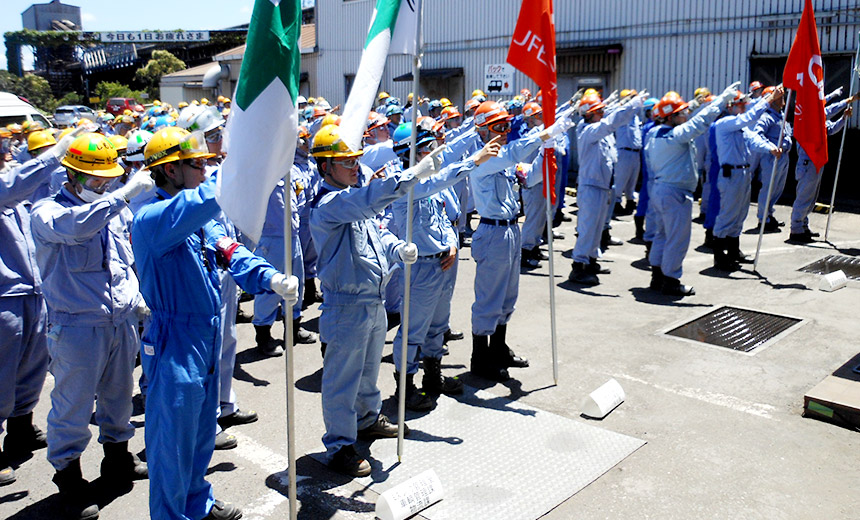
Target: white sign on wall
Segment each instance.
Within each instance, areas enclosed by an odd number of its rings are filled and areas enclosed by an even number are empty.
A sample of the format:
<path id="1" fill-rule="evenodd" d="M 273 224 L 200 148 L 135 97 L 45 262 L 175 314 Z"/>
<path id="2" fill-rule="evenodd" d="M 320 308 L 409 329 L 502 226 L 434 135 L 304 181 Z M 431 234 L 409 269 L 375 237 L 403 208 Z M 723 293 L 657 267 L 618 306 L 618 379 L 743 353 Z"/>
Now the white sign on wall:
<path id="1" fill-rule="evenodd" d="M 168 42 L 200 42 L 209 41 L 209 31 L 171 31 L 167 32 L 157 31 L 158 32 L 150 31 L 137 32 L 131 31 L 115 31 L 111 32 L 98 32 L 100 41 L 106 43 L 140 43 L 159 42 L 163 43 Z"/>
<path id="2" fill-rule="evenodd" d="M 487 64 L 485 68 L 485 73 L 484 90 L 488 97 L 492 97 L 497 94 L 513 94 L 514 90 L 513 81 L 515 68 L 509 64 Z"/>

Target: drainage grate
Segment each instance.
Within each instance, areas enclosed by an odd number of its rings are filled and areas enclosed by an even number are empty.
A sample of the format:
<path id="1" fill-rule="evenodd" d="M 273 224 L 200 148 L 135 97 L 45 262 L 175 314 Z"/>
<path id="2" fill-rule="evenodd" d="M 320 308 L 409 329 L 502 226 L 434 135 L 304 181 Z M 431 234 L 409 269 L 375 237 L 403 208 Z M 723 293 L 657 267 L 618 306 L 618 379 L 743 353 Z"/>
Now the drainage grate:
<path id="1" fill-rule="evenodd" d="M 826 257 L 800 268 L 798 271 L 816 274 L 828 274 L 840 270 L 844 272 L 847 278 L 854 280 L 860 280 L 860 257 L 855 257 L 840 255 L 828 255 Z"/>
<path id="2" fill-rule="evenodd" d="M 704 315 L 666 332 L 668 335 L 744 352 L 749 352 L 756 348 L 760 347 L 802 321 L 800 319 L 733 307 L 723 306 Z"/>

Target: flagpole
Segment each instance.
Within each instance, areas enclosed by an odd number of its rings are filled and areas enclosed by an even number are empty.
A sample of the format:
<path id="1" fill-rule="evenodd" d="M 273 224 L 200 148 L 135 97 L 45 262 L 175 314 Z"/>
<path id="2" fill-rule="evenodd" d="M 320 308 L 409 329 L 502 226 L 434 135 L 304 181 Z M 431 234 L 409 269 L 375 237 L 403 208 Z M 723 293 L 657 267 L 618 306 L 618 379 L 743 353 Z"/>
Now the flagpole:
<path id="1" fill-rule="evenodd" d="M 843 127 L 840 147 L 836 171 L 828 214 L 824 238 L 825 242 L 829 241 L 829 233 L 831 224 L 831 220 L 834 210 L 836 190 L 840 171 L 846 134 L 849 121 L 846 121 Z M 854 96 L 854 82 L 857 75 L 857 66 L 860 61 L 860 44 L 858 47 L 851 72 L 851 78 L 849 92 L 849 96 Z M 858 32 L 858 40 L 860 40 L 860 32 Z"/>
<path id="2" fill-rule="evenodd" d="M 763 212 L 763 217 L 761 221 L 754 263 L 753 271 L 757 271 L 758 264 L 765 226 L 769 216 L 769 211 L 770 201 L 773 193 L 773 189 L 776 171 L 781 157 L 775 157 L 771 174 L 765 205 Z M 788 110 L 791 100 L 791 95 L 793 91 L 789 89 L 783 109 L 783 116 L 779 139 L 777 147 L 781 149 L 785 132 Z M 788 153 L 786 150 L 782 153 Z"/>
<path id="3" fill-rule="evenodd" d="M 551 327 L 551 341 L 554 385 L 558 385 L 558 357 L 557 352 L 555 298 L 554 257 L 551 203 L 551 190 L 555 189 L 554 185 L 550 187 L 550 165 L 547 157 L 549 149 L 545 149 L 545 155 L 543 163 L 544 183 L 546 190 L 546 205 L 548 252 L 550 309 Z M 555 110 L 554 106 L 549 108 Z"/>
<path id="4" fill-rule="evenodd" d="M 296 452 L 294 390 L 295 383 L 294 368 L 293 327 L 293 307 L 284 299 L 283 303 L 284 325 L 284 337 L 286 372 L 287 439 L 288 459 L 288 489 L 290 520 L 297 520 Z M 292 276 L 292 211 L 291 192 L 293 188 L 291 180 L 291 167 L 284 177 L 284 197 L 285 201 L 284 220 L 284 243 L 285 265 L 284 273 L 287 277 Z"/>
<path id="5" fill-rule="evenodd" d="M 399 368 L 398 423 L 397 448 L 398 463 L 402 461 L 405 430 L 405 400 L 406 394 L 408 338 L 409 332 L 410 304 L 411 264 L 404 262 L 404 288 L 401 318 L 401 362 Z M 417 153 L 417 123 L 418 117 L 419 83 L 422 49 L 422 34 L 423 0 L 417 0 L 416 5 L 417 20 L 416 37 L 416 53 L 413 57 L 413 99 L 411 129 L 410 167 L 415 166 Z M 411 186 L 408 191 L 407 227 L 406 244 L 412 243 L 413 233 L 413 216 L 414 190 Z"/>

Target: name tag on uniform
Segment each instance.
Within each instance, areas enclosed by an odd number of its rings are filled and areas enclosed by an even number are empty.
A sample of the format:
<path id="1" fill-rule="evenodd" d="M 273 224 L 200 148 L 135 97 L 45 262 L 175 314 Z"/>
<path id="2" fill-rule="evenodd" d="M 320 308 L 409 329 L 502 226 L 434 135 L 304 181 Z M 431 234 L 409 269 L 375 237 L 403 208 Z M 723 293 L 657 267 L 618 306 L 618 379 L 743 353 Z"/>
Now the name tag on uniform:
<path id="1" fill-rule="evenodd" d="M 141 344 L 143 348 L 143 353 L 146 355 L 150 356 L 154 356 L 155 354 L 155 350 L 154 345 L 142 342 Z"/>

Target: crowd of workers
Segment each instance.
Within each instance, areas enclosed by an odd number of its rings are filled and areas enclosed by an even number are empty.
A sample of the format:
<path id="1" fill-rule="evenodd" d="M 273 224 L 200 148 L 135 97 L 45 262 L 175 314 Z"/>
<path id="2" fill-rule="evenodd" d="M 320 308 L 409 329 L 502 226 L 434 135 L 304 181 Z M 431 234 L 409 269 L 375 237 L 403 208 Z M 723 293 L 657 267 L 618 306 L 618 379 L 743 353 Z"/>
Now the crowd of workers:
<path id="1" fill-rule="evenodd" d="M 323 356 L 322 399 L 324 441 L 330 468 L 353 477 L 370 474 L 370 465 L 354 448 L 358 439 L 397 437 L 397 426 L 383 414 L 377 381 L 388 322 L 401 320 L 405 265 L 411 265 L 409 320 L 397 331 L 396 346 L 408 325 L 406 359 L 394 348 L 395 371 L 405 366 L 407 409 L 432 410 L 434 395 L 463 393 L 463 383 L 440 370 L 447 343 L 464 337 L 448 324 L 460 250 L 468 246 L 475 261 L 471 373 L 496 382 L 509 380 L 509 369 L 529 367 L 506 343 L 507 326 L 517 302 L 520 272 L 546 261 L 547 230 L 572 217 L 563 212 L 569 163 L 576 160 L 577 235 L 569 281 L 594 286 L 608 270 L 597 262 L 618 240 L 610 233 L 613 216 L 634 214 L 637 241 L 646 245 L 652 289 L 677 298 L 695 293 L 680 281 L 694 221 L 702 221 L 717 270 L 733 271 L 747 261 L 738 239 L 749 209 L 752 177 L 760 170 L 759 220 L 770 233 L 781 230 L 772 210 L 786 183 L 792 126 L 783 124 L 784 90 L 754 82 L 745 94 L 734 83 L 716 96 L 700 87 L 689 104 L 673 91 L 659 99 L 628 89 L 602 98 L 597 90 L 580 91 L 557 108 L 553 125 L 543 126 L 541 95 L 524 90 L 510 101 L 493 101 L 477 89 L 461 110 L 446 98 L 401 101 L 383 92 L 368 116 L 363 148 L 353 151 L 341 140 L 338 112 L 324 98 L 298 99 L 300 118 L 293 168 L 271 193 L 261 240 L 251 245 L 218 206 L 215 195 L 220 165 L 228 152 L 221 144 L 231 100 L 182 102 L 175 109 L 158 101 L 148 110 L 82 121 L 67 129 L 43 129 L 29 122 L 0 129 L 0 405 L 0 433 L 7 426 L 0 462 L 0 486 L 14 482 L 19 460 L 45 447 L 59 493 L 72 518 L 97 519 L 98 505 L 79 464 L 89 440 L 92 411 L 104 451 L 101 475 L 117 485 L 149 477 L 151 517 L 175 519 L 237 519 L 240 509 L 217 500 L 205 477 L 213 450 L 234 448 L 238 441 L 224 429 L 259 420 L 255 411 L 240 409 L 231 384 L 237 349 L 236 321 L 241 290 L 254 296 L 256 347 L 265 357 L 285 354 L 270 330 L 277 319 L 293 320 L 293 343 L 320 343 Z M 790 241 L 807 244 L 817 235 L 807 226 L 821 176 L 801 148 L 796 169 L 797 194 L 792 211 Z M 128 450 L 137 358 L 144 369 L 138 383 L 146 412 L 146 464 Z M 857 95 L 838 101 L 841 88 L 826 98 L 829 133 L 844 126 Z M 34 424 L 33 412 L 49 370 L 55 381 L 46 433 Z M 555 205 L 548 211 L 544 191 L 544 162 L 547 149 L 554 150 L 558 168 Z M 319 336 L 301 326 L 303 309 L 320 303 Z M 291 273 L 285 273 L 286 208 L 290 208 Z M 694 193 L 701 193 L 701 216 L 693 219 Z M 419 128 L 413 143 L 412 118 Z M 423 369 L 420 389 L 414 380 Z"/>

